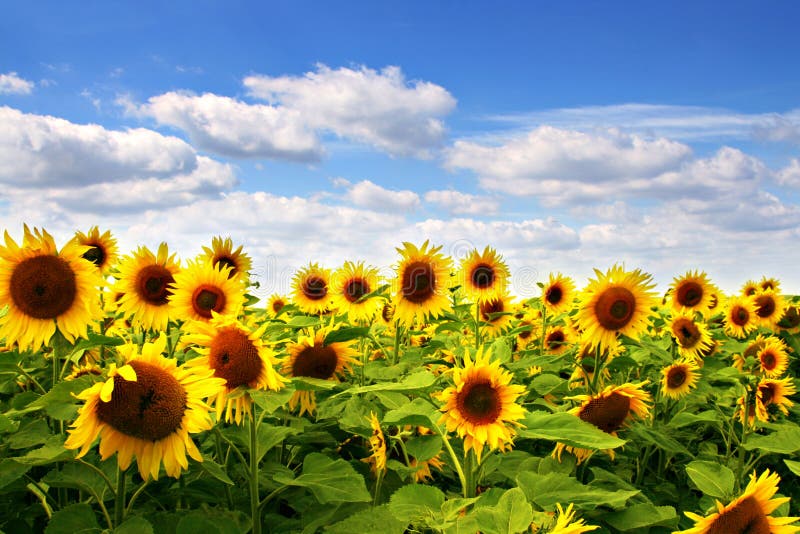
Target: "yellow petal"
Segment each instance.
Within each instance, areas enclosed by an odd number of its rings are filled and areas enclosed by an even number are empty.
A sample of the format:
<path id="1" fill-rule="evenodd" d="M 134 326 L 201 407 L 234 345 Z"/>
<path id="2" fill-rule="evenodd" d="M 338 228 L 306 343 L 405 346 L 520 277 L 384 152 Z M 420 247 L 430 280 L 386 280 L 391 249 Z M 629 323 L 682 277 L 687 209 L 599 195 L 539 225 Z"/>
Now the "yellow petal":
<path id="1" fill-rule="evenodd" d="M 101 390 L 100 395 L 100 399 L 104 402 L 110 402 L 114 388 L 114 377 L 110 377 L 104 384 Z"/>
<path id="2" fill-rule="evenodd" d="M 125 365 L 117 369 L 117 374 L 127 381 L 137 381 L 137 376 L 135 370 L 129 365 Z"/>

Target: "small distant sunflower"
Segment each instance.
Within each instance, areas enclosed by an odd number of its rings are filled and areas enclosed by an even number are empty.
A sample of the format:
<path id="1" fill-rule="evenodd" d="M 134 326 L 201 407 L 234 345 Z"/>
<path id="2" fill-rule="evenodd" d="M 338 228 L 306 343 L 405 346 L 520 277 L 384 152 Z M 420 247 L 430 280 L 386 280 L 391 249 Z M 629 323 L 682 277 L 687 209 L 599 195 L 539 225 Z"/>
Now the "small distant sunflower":
<path id="1" fill-rule="evenodd" d="M 166 335 L 162 333 L 156 342 L 144 344 L 140 353 L 137 345 L 121 347 L 120 353 L 129 355 L 126 364 L 118 368 L 112 363 L 106 382 L 99 382 L 80 393 L 77 397 L 87 402 L 79 409 L 79 415 L 69 430 L 70 434 L 65 443 L 67 449 L 80 449 L 79 458 L 88 452 L 96 438 L 100 436 L 99 452 L 103 461 L 116 452 L 119 467 L 125 471 L 135 455 L 139 472 L 143 479 L 157 479 L 162 461 L 168 475 L 177 478 L 183 469 L 189 468 L 186 453 L 199 462 L 204 460 L 189 434 L 210 429 L 213 425 L 208 406 L 202 399 L 215 395 L 225 381 L 213 377 L 210 369 L 198 366 L 193 368 L 177 365 L 176 361 L 162 355 L 166 346 Z"/>
<path id="2" fill-rule="evenodd" d="M 780 282 L 777 278 L 763 276 L 759 283 L 760 291 L 773 291 L 776 293 L 780 293 Z"/>
<path id="3" fill-rule="evenodd" d="M 383 300 L 375 297 L 363 300 L 362 298 L 378 289 L 378 269 L 364 266 L 363 262 L 355 263 L 346 261 L 342 267 L 333 274 L 331 286 L 331 294 L 334 306 L 341 313 L 347 312 L 350 321 L 368 321 L 374 317 L 378 310 L 382 306 Z"/>
<path id="4" fill-rule="evenodd" d="M 88 361 L 82 364 L 73 364 L 70 374 L 65 377 L 65 380 L 73 380 L 82 376 L 91 375 L 98 376 L 102 374 L 102 370 L 96 363 Z"/>
<path id="5" fill-rule="evenodd" d="M 213 314 L 211 321 L 191 321 L 185 325 L 185 333 L 181 340 L 181 344 L 192 345 L 200 356 L 187 362 L 188 366 L 201 366 L 212 369 L 215 377 L 225 379 L 225 384 L 215 396 L 213 403 L 216 407 L 217 418 L 220 419 L 224 410 L 226 421 L 241 424 L 243 416 L 251 413 L 252 399 L 246 394 L 231 397 L 231 393 L 238 388 L 247 388 L 255 390 L 271 390 L 276 391 L 282 388 L 286 379 L 276 372 L 273 366 L 278 363 L 274 352 L 263 345 L 261 338 L 268 323 L 264 323 L 260 328 L 254 331 L 240 322 L 234 316 Z"/>
<path id="6" fill-rule="evenodd" d="M 690 312 L 679 312 L 675 314 L 670 322 L 670 329 L 673 337 L 678 347 L 678 350 L 681 355 L 696 360 L 700 359 L 702 354 L 712 343 L 712 339 L 707 327 L 704 323 L 695 321 Z"/>
<path id="7" fill-rule="evenodd" d="M 732 337 L 741 338 L 746 337 L 756 326 L 757 322 L 755 304 L 752 297 L 733 296 L 727 301 L 724 320 L 725 324 L 725 332 Z"/>
<path id="8" fill-rule="evenodd" d="M 770 329 L 774 329 L 784 313 L 785 307 L 785 302 L 782 296 L 773 290 L 766 290 L 754 296 L 755 311 L 756 319 L 759 325 Z"/>
<path id="9" fill-rule="evenodd" d="M 293 288 L 293 301 L 303 313 L 314 315 L 325 313 L 329 310 L 331 303 L 330 286 L 330 279 L 331 275 L 329 270 L 322 268 L 316 263 L 310 263 L 309 265 L 300 270 L 295 273 L 292 284 Z"/>
<path id="10" fill-rule="evenodd" d="M 568 312 L 572 307 L 575 296 L 575 286 L 572 279 L 559 273 L 550 273 L 548 282 L 544 287 L 542 291 L 542 303 L 550 315 L 554 316 L 564 312 Z"/>
<path id="11" fill-rule="evenodd" d="M 242 244 L 235 249 L 231 238 L 227 237 L 223 239 L 220 235 L 212 238 L 212 248 L 203 246 L 204 255 L 204 259 L 208 260 L 213 266 L 230 267 L 227 275 L 231 278 L 238 276 L 246 280 L 252 267 L 252 262 L 249 256 L 242 251 Z"/>
<path id="12" fill-rule="evenodd" d="M 783 316 L 778 323 L 778 327 L 789 333 L 796 333 L 800 332 L 800 309 L 796 306 L 786 306 Z"/>
<path id="13" fill-rule="evenodd" d="M 612 346 L 601 350 L 599 355 L 596 347 L 592 347 L 590 341 L 581 336 L 578 341 L 578 350 L 576 354 L 575 366 L 569 380 L 569 387 L 572 389 L 579 386 L 581 381 L 585 386 L 594 380 L 595 372 L 598 362 L 595 360 L 599 357 L 604 362 L 599 384 L 602 385 L 604 380 L 610 378 L 610 373 L 607 367 L 608 363 L 625 350 L 624 345 L 617 340 Z"/>
<path id="14" fill-rule="evenodd" d="M 297 342 L 288 347 L 289 358 L 284 360 L 282 371 L 285 375 L 292 377 L 306 377 L 324 380 L 333 380 L 354 364 L 360 363 L 356 358 L 358 351 L 352 346 L 354 341 L 325 344 L 324 339 L 331 330 L 329 327 L 319 329 L 310 336 L 300 336 Z M 299 403 L 301 416 L 305 413 L 313 413 L 316 407 L 314 391 L 299 390 L 294 393 L 289 402 L 289 406 L 292 411 Z"/>
<path id="15" fill-rule="evenodd" d="M 776 379 L 766 378 L 761 380 L 758 385 L 756 392 L 756 414 L 760 421 L 768 422 L 770 409 L 773 407 L 785 415 L 788 415 L 788 408 L 790 408 L 795 404 L 787 397 L 796 394 L 796 389 L 792 378 L 788 377 L 783 379 Z"/>
<path id="16" fill-rule="evenodd" d="M 369 439 L 371 455 L 363 460 L 370 464 L 371 471 L 377 476 L 386 471 L 387 453 L 386 441 L 381 426 L 380 422 L 374 412 L 370 412 L 369 420 L 372 430 L 372 434 Z"/>
<path id="17" fill-rule="evenodd" d="M 755 295 L 762 290 L 761 289 L 760 284 L 753 280 L 749 280 L 741 287 L 741 295 L 745 297 L 751 297 Z"/>
<path id="18" fill-rule="evenodd" d="M 619 333 L 635 339 L 647 326 L 650 309 L 656 302 L 655 294 L 651 291 L 654 286 L 651 276 L 638 270 L 627 272 L 620 266 L 615 265 L 604 274 L 595 268 L 597 279 L 591 281 L 583 293 L 577 317 L 579 330 L 584 331 L 593 346 L 598 345 L 605 347 L 611 346 Z"/>
<path id="19" fill-rule="evenodd" d="M 756 355 L 759 363 L 759 369 L 760 373 L 769 378 L 775 378 L 780 376 L 787 370 L 789 363 L 789 358 L 786 347 L 780 338 L 770 337 L 765 340 L 764 344 L 758 351 Z"/>
<path id="20" fill-rule="evenodd" d="M 663 377 L 661 382 L 662 388 L 662 393 L 666 396 L 677 400 L 687 395 L 696 386 L 699 379 L 699 366 L 691 360 L 677 362 L 663 369 L 662 373 Z"/>
<path id="21" fill-rule="evenodd" d="M 627 383 L 620 386 L 612 385 L 607 387 L 602 391 L 594 395 L 579 395 L 571 398 L 581 401 L 581 405 L 567 411 L 607 433 L 616 436 L 618 431 L 629 421 L 634 417 L 645 418 L 649 415 L 651 396 L 641 388 L 648 382 L 638 384 Z M 560 460 L 562 452 L 566 450 L 576 456 L 578 463 L 581 463 L 593 454 L 594 450 L 573 447 L 558 442 L 552 455 Z M 606 451 L 613 460 L 615 454 L 613 449 Z"/>
<path id="22" fill-rule="evenodd" d="M 73 238 L 74 242 L 79 245 L 89 247 L 82 255 L 83 258 L 93 263 L 102 274 L 105 276 L 116 263 L 118 250 L 117 246 L 117 242 L 109 231 L 100 234 L 98 227 L 94 225 L 86 235 L 82 232 L 77 232 Z"/>
<path id="23" fill-rule="evenodd" d="M 389 301 L 384 301 L 378 315 L 380 323 L 387 327 L 393 326 L 394 324 L 395 307 L 393 303 Z"/>
<path id="24" fill-rule="evenodd" d="M 558 355 L 566 353 L 574 343 L 576 337 L 570 329 L 562 325 L 554 325 L 548 327 L 544 337 L 545 350 L 552 355 Z"/>
<path id="25" fill-rule="evenodd" d="M 759 476 L 752 472 L 750 481 L 742 494 L 727 505 L 716 502 L 717 511 L 706 517 L 690 512 L 683 512 L 696 523 L 692 528 L 674 533 L 679 534 L 793 534 L 800 531 L 800 527 L 791 525 L 799 519 L 792 517 L 775 518 L 769 515 L 780 506 L 790 501 L 789 497 L 771 499 L 778 490 L 779 476 L 766 470 Z"/>
<path id="26" fill-rule="evenodd" d="M 509 326 L 512 321 L 512 317 L 509 313 L 513 308 L 513 304 L 510 297 L 502 295 L 486 300 L 480 301 L 478 305 L 482 324 L 481 329 L 484 333 L 493 337 L 498 335 Z"/>
<path id="27" fill-rule="evenodd" d="M 4 338 L 7 348 L 17 342 L 21 351 L 29 348 L 35 351 L 50 341 L 57 328 L 70 342 L 77 337 L 86 337 L 89 325 L 103 316 L 98 295 L 103 282 L 95 266 L 81 257 L 86 248 L 73 242 L 68 243 L 58 252 L 53 237 L 44 230 L 35 229 L 32 234 L 26 224 L 21 248 L 5 231 L 5 246 L 0 246 L 0 309 L 8 305 L 7 312 L 0 320 L 0 337 Z"/>
<path id="28" fill-rule="evenodd" d="M 498 298 L 506 293 L 509 274 L 508 268 L 502 259 L 493 248 L 487 246 L 481 254 L 475 249 L 461 261 L 459 282 L 469 300 L 479 302 Z"/>
<path id="29" fill-rule="evenodd" d="M 156 256 L 147 247 L 140 247 L 134 255 L 124 257 L 119 264 L 118 280 L 113 290 L 122 295 L 117 302 L 119 311 L 129 318 L 134 326 L 159 331 L 165 330 L 170 318 L 170 308 L 168 304 L 168 298 L 172 293 L 171 285 L 180 269 L 179 263 L 175 259 L 175 255 L 169 255 L 167 244 L 162 242 L 159 246 Z"/>
<path id="30" fill-rule="evenodd" d="M 441 246 L 429 248 L 426 240 L 420 248 L 406 241 L 402 249 L 397 249 L 402 256 L 397 268 L 397 292 L 394 299 L 396 319 L 407 326 L 417 323 L 423 323 L 431 316 L 438 316 L 451 308 L 448 289 L 451 266 L 451 260 L 439 253 Z"/>
<path id="31" fill-rule="evenodd" d="M 559 502 L 557 503 L 558 515 L 556 522 L 547 534 L 580 534 L 601 528 L 595 525 L 587 525 L 584 519 L 574 520 L 575 512 L 571 502 L 565 511 Z"/>
<path id="32" fill-rule="evenodd" d="M 672 308 L 677 312 L 699 312 L 706 316 L 711 304 L 712 295 L 716 290 L 713 284 L 709 281 L 705 272 L 699 271 L 689 271 L 682 276 L 674 278 L 671 288 L 671 296 Z"/>
<path id="33" fill-rule="evenodd" d="M 190 320 L 199 321 L 210 321 L 214 313 L 222 315 L 237 315 L 244 304 L 244 285 L 239 277 L 229 278 L 229 267 L 214 266 L 206 262 L 190 263 L 186 268 L 175 275 L 175 280 L 172 286 L 173 293 L 169 297 L 169 301 L 174 317 L 186 321 Z"/>
<path id="34" fill-rule="evenodd" d="M 456 432 L 463 440 L 464 451 L 473 450 L 479 462 L 485 444 L 492 450 L 497 449 L 503 451 L 509 447 L 516 433 L 515 427 L 520 425 L 517 421 L 524 416 L 524 409 L 516 403 L 517 398 L 526 391 L 524 386 L 511 384 L 512 374 L 501 369 L 498 361 L 491 361 L 491 352 L 482 348 L 476 354 L 473 362 L 468 353 L 464 354 L 464 367 L 454 367 L 453 372 L 454 384 L 437 395 L 444 404 L 440 409 L 443 413 L 438 423 L 445 423 L 448 432 Z"/>
<path id="35" fill-rule="evenodd" d="M 439 454 L 427 460 L 420 461 L 413 457 L 409 458 L 409 467 L 417 470 L 413 473 L 415 483 L 424 483 L 433 478 L 432 468 L 438 471 L 441 471 L 445 464 L 440 458 Z"/>
<path id="36" fill-rule="evenodd" d="M 271 295 L 268 301 L 266 308 L 268 316 L 274 318 L 278 317 L 285 312 L 284 307 L 289 303 L 288 298 L 282 295 L 276 293 Z"/>
<path id="37" fill-rule="evenodd" d="M 530 344 L 538 339 L 538 335 L 540 331 L 540 325 L 535 318 L 534 314 L 530 312 L 526 312 L 522 316 L 516 326 L 517 329 L 521 328 L 525 328 L 525 329 L 517 333 L 516 340 L 518 350 L 525 350 Z"/>

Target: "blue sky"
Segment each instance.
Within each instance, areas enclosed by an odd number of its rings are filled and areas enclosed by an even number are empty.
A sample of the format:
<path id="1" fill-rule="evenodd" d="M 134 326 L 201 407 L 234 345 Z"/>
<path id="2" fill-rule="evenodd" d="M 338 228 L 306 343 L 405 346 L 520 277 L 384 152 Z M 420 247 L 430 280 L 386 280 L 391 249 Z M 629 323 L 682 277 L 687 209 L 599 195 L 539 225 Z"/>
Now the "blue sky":
<path id="1" fill-rule="evenodd" d="M 689 269 L 701 269 L 729 292 L 751 277 L 780 276 L 786 291 L 799 293 L 800 195 L 800 72 L 795 68 L 800 46 L 794 26 L 800 7 L 792 2 L 571 3 L 537 2 L 338 2 L 19 3 L 11 2 L 0 24 L 0 221 L 17 238 L 23 222 L 44 227 L 63 239 L 94 224 L 112 229 L 126 251 L 141 243 L 153 247 L 164 239 L 186 259 L 220 233 L 245 245 L 267 290 L 285 291 L 293 270 L 313 260 L 335 268 L 346 259 L 362 259 L 389 270 L 401 241 L 431 241 L 458 260 L 469 247 L 495 246 L 517 274 L 516 294 L 529 295 L 551 270 L 571 274 L 581 286 L 593 270 L 619 262 L 651 272 L 662 288 Z"/>

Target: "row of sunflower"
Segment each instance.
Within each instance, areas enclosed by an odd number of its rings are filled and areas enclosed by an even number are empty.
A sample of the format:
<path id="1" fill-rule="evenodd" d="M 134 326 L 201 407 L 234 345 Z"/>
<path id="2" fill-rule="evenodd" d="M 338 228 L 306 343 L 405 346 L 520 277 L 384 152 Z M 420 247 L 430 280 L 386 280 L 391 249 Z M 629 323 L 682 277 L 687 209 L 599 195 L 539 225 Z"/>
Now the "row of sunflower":
<path id="1" fill-rule="evenodd" d="M 494 249 L 474 250 L 457 265 L 436 246 L 402 244 L 393 279 L 383 281 L 374 267 L 348 261 L 334 272 L 312 262 L 294 275 L 291 295 L 272 295 L 265 307 L 249 294 L 251 259 L 229 239 L 217 238 L 184 267 L 163 243 L 154 255 L 146 246 L 120 258 L 112 234 L 92 228 L 58 249 L 47 231 L 25 227 L 21 246 L 6 233 L 0 252 L 0 333 L 6 348 L 0 359 L 0 492 L 5 493 L 0 529 L 11 532 L 135 531 L 290 532 L 589 532 L 796 533 L 800 439 L 794 396 L 800 319 L 796 299 L 782 295 L 778 279 L 749 280 L 737 295 L 725 295 L 699 270 L 674 278 L 664 298 L 657 298 L 650 274 L 617 266 L 598 271 L 580 292 L 571 278 L 555 273 L 541 287 L 541 296 L 518 302 L 509 294 L 509 269 Z"/>

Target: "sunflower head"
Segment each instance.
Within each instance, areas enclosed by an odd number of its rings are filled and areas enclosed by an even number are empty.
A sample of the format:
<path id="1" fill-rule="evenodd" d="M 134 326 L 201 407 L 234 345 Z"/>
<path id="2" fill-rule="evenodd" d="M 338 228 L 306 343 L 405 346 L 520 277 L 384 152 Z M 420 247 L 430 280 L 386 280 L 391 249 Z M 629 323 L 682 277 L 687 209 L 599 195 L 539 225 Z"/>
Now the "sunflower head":
<path id="1" fill-rule="evenodd" d="M 369 464 L 373 473 L 377 475 L 386 471 L 387 451 L 386 443 L 379 419 L 374 412 L 370 412 L 369 421 L 372 431 L 369 441 L 371 452 L 369 457 L 363 460 Z"/>
<path id="2" fill-rule="evenodd" d="M 755 306 L 756 321 L 759 325 L 771 329 L 775 327 L 783 315 L 785 308 L 785 302 L 782 296 L 773 290 L 769 289 L 761 292 L 753 297 Z"/>
<path id="3" fill-rule="evenodd" d="M 293 290 L 293 301 L 303 313 L 315 315 L 324 313 L 330 309 L 332 301 L 330 291 L 330 284 L 331 274 L 329 270 L 322 268 L 316 263 L 309 263 L 309 265 L 301 269 L 295 273 L 292 284 Z"/>
<path id="4" fill-rule="evenodd" d="M 289 299 L 286 296 L 275 293 L 270 296 L 267 303 L 266 310 L 268 316 L 272 318 L 276 318 L 285 312 L 284 307 L 289 303 Z"/>
<path id="5" fill-rule="evenodd" d="M 89 325 L 103 316 L 98 294 L 103 282 L 96 267 L 81 256 L 87 248 L 72 242 L 68 243 L 58 252 L 52 236 L 44 230 L 34 228 L 33 232 L 25 225 L 24 230 L 23 247 L 18 246 L 6 231 L 5 236 L 5 246 L 0 246 L 0 307 L 8 306 L 8 311 L 0 320 L 0 337 L 5 338 L 7 347 L 17 343 L 21 350 L 29 349 L 36 350 L 49 341 L 57 328 L 68 340 L 73 341 L 77 337 L 86 337 Z"/>
<path id="6" fill-rule="evenodd" d="M 382 299 L 373 297 L 367 299 L 363 298 L 378 289 L 378 272 L 376 268 L 366 267 L 363 262 L 355 263 L 348 261 L 333 274 L 331 281 L 331 293 L 334 307 L 340 312 L 346 312 L 350 321 L 370 321 L 382 306 Z"/>
<path id="7" fill-rule="evenodd" d="M 764 340 L 763 345 L 757 349 L 756 355 L 759 365 L 759 369 L 760 373 L 767 377 L 774 378 L 781 376 L 786 370 L 789 364 L 789 358 L 786 346 L 780 338 L 774 337 L 769 337 Z"/>
<path id="8" fill-rule="evenodd" d="M 551 315 L 556 315 L 562 312 L 569 311 L 572 307 L 575 296 L 575 286 L 572 279 L 559 273 L 551 273 L 547 284 L 543 287 L 542 294 L 542 303 Z"/>
<path id="9" fill-rule="evenodd" d="M 706 325 L 701 322 L 695 321 L 691 313 L 684 312 L 677 312 L 670 321 L 670 329 L 679 351 L 682 356 L 688 357 L 696 360 L 701 358 L 702 352 L 708 348 L 712 342 L 711 336 Z"/>
<path id="10" fill-rule="evenodd" d="M 122 295 L 117 302 L 119 311 L 130 318 L 133 326 L 156 330 L 165 330 L 170 317 L 168 299 L 172 294 L 172 286 L 175 275 L 180 271 L 180 266 L 174 254 L 170 255 L 167 244 L 162 242 L 155 256 L 147 247 L 141 247 L 131 256 L 127 256 L 120 261 L 118 279 L 114 291 Z"/>
<path id="11" fill-rule="evenodd" d="M 176 274 L 169 300 L 174 317 L 186 320 L 203 321 L 210 321 L 215 314 L 226 315 L 237 315 L 244 304 L 244 284 L 239 277 L 229 277 L 230 267 L 215 266 L 206 261 L 194 263 L 190 262 L 187 268 Z"/>
<path id="12" fill-rule="evenodd" d="M 790 408 L 795 404 L 788 398 L 796 393 L 796 389 L 792 379 L 788 377 L 781 379 L 776 379 L 766 378 L 761 380 L 757 386 L 756 395 L 756 414 L 760 421 L 769 422 L 770 411 L 779 411 L 785 415 L 788 415 L 788 408 Z"/>
<path id="13" fill-rule="evenodd" d="M 693 271 L 689 271 L 682 276 L 675 278 L 670 288 L 671 302 L 673 310 L 677 312 L 687 311 L 692 312 L 697 311 L 706 316 L 710 308 L 712 300 L 712 296 L 716 291 L 714 285 L 710 283 L 705 272 Z"/>
<path id="14" fill-rule="evenodd" d="M 475 248 L 462 260 L 460 269 L 458 282 L 462 287 L 465 293 L 470 300 L 479 302 L 499 297 L 506 292 L 509 275 L 508 268 L 502 259 L 493 248 L 487 246 L 481 254 Z"/>
<path id="15" fill-rule="evenodd" d="M 662 393 L 666 396 L 675 399 L 681 398 L 688 394 L 696 385 L 699 379 L 699 367 L 695 362 L 691 360 L 679 361 L 663 369 L 663 376 L 661 384 L 662 388 Z"/>
<path id="16" fill-rule="evenodd" d="M 796 306 L 787 306 L 784 311 L 783 317 L 781 319 L 778 323 L 778 327 L 790 333 L 795 334 L 800 331 L 800 309 Z"/>
<path id="17" fill-rule="evenodd" d="M 450 309 L 449 293 L 451 261 L 440 253 L 441 246 L 428 248 L 428 240 L 420 248 L 406 241 L 401 249 L 397 249 L 401 255 L 401 259 L 397 267 L 396 290 L 394 301 L 395 305 L 395 319 L 408 326 L 426 322 L 428 317 L 437 316 Z"/>
<path id="18" fill-rule="evenodd" d="M 728 335 L 739 338 L 747 336 L 751 331 L 755 329 L 757 324 L 755 303 L 752 297 L 745 297 L 740 296 L 732 297 L 727 301 L 724 320 L 725 324 L 725 330 Z"/>
<path id="19" fill-rule="evenodd" d="M 478 306 L 481 320 L 483 324 L 481 327 L 484 332 L 490 336 L 494 336 L 498 335 L 510 325 L 512 321 L 512 316 L 509 312 L 513 309 L 513 302 L 509 296 L 501 295 L 490 299 L 479 301 Z"/>
<path id="20" fill-rule="evenodd" d="M 587 525 L 584 519 L 575 519 L 575 511 L 571 502 L 565 511 L 559 502 L 557 503 L 558 514 L 555 523 L 548 532 L 548 534 L 580 534 L 601 528 L 595 525 Z"/>
<path id="21" fill-rule="evenodd" d="M 555 355 L 563 354 L 569 350 L 572 345 L 576 342 L 577 336 L 575 332 L 566 326 L 560 325 L 554 325 L 547 328 L 544 338 L 544 347 L 548 354 Z"/>
<path id="22" fill-rule="evenodd" d="M 759 283 L 753 280 L 749 280 L 744 283 L 741 289 L 741 296 L 747 297 L 751 297 L 756 295 L 761 289 Z"/>
<path id="23" fill-rule="evenodd" d="M 85 234 L 82 232 L 78 231 L 73 238 L 73 242 L 80 246 L 84 246 L 89 248 L 82 254 L 83 258 L 93 263 L 102 274 L 106 275 L 116 262 L 118 253 L 117 242 L 109 231 L 100 234 L 98 227 L 94 226 Z"/>
<path id="24" fill-rule="evenodd" d="M 208 261 L 214 266 L 219 266 L 221 269 L 225 267 L 231 268 L 227 271 L 229 277 L 233 277 L 238 276 L 244 279 L 247 278 L 252 267 L 252 262 L 249 256 L 242 251 L 242 244 L 235 249 L 231 238 L 227 237 L 223 239 L 220 235 L 212 238 L 212 244 L 211 248 L 203 246 L 204 253 L 199 260 L 204 261 Z"/>

